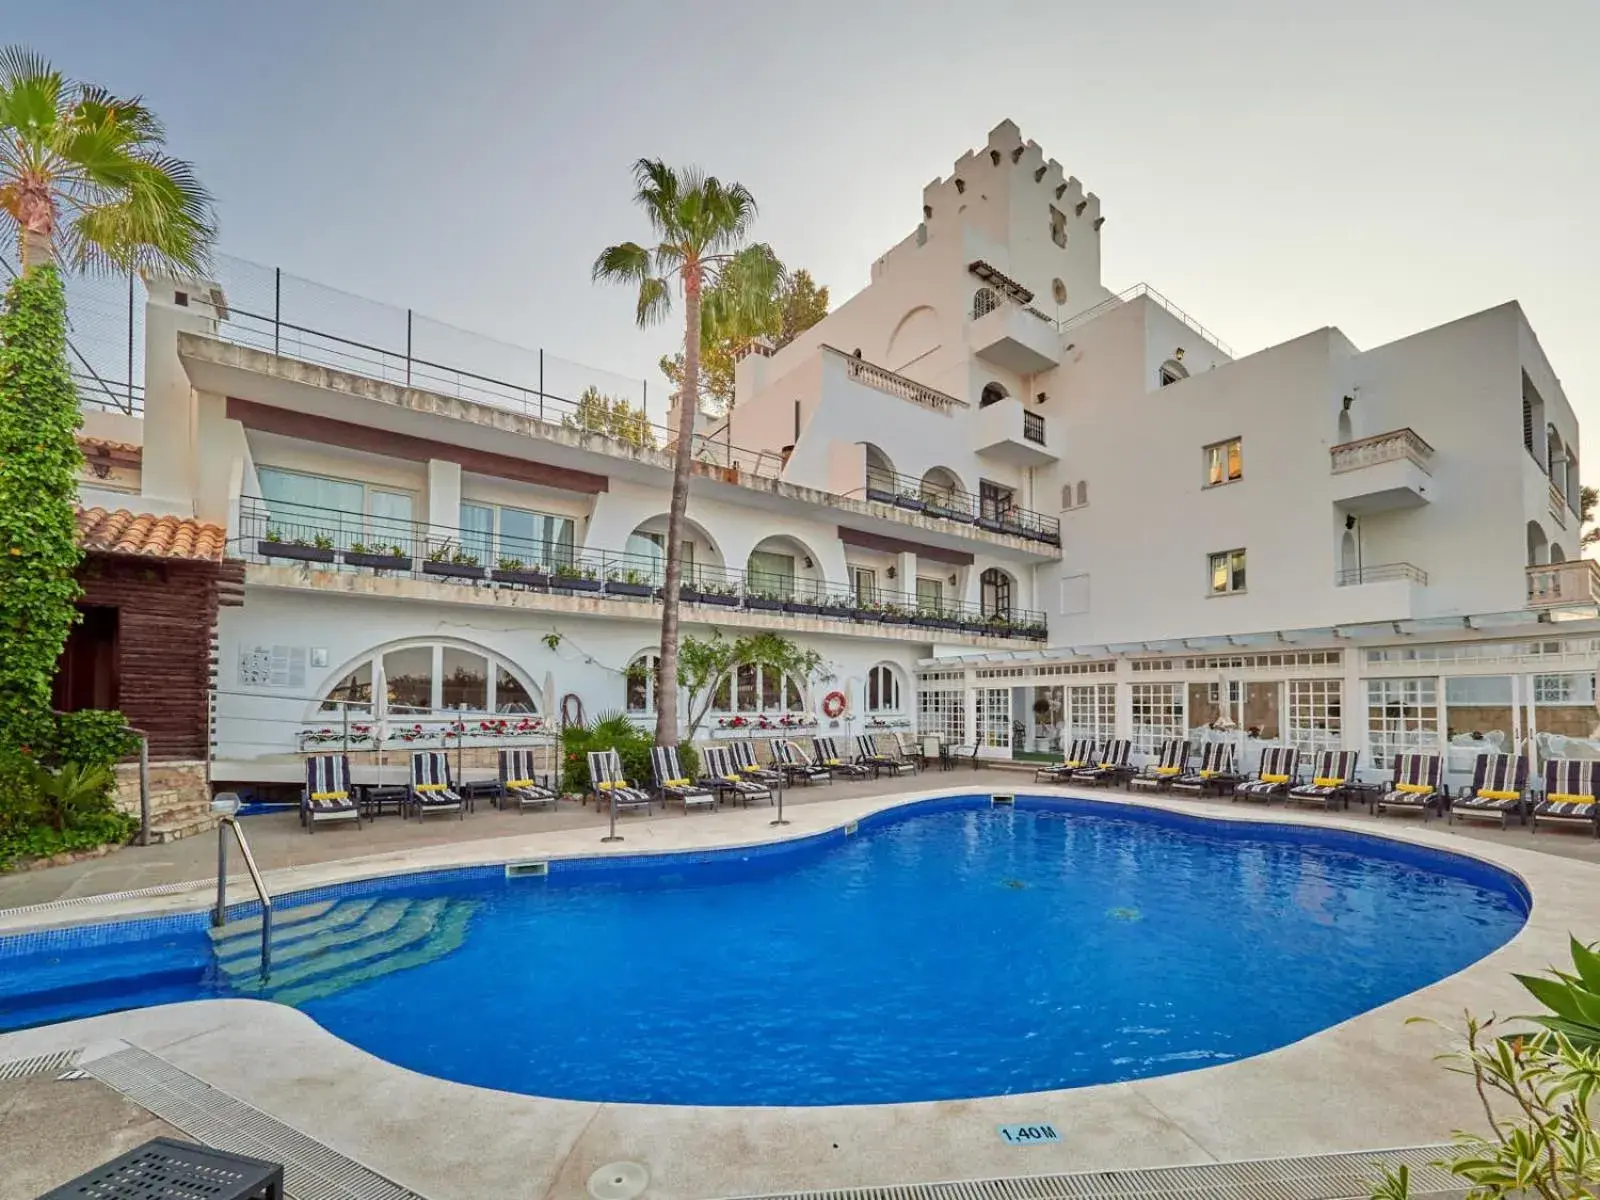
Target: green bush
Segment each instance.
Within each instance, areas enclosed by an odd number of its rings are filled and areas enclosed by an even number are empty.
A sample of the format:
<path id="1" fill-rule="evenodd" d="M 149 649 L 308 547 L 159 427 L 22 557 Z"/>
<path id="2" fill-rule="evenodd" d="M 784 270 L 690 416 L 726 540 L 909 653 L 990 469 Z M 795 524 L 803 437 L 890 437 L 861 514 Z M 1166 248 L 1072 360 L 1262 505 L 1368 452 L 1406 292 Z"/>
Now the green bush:
<path id="1" fill-rule="evenodd" d="M 52 756 L 57 764 L 75 764 L 86 767 L 109 766 L 138 753 L 139 737 L 126 732 L 127 720 L 119 711 L 82 710 L 58 715 Z"/>
<path id="2" fill-rule="evenodd" d="M 8 870 L 17 860 L 44 857 L 63 852 L 93 849 L 102 845 L 125 843 L 138 826 L 134 818 L 116 811 L 107 811 L 89 818 L 77 827 L 62 832 L 41 824 L 9 831 L 0 828 L 0 871 Z"/>
<path id="3" fill-rule="evenodd" d="M 636 786 L 648 788 L 654 784 L 649 750 L 655 745 L 652 732 L 638 728 L 622 713 L 601 714 L 589 726 L 570 726 L 562 731 L 563 791 L 587 794 L 592 788 L 586 755 L 590 751 L 617 749 L 625 777 Z M 693 778 L 698 774 L 698 757 L 692 745 L 682 744 L 679 748 L 680 764 L 688 777 Z"/>

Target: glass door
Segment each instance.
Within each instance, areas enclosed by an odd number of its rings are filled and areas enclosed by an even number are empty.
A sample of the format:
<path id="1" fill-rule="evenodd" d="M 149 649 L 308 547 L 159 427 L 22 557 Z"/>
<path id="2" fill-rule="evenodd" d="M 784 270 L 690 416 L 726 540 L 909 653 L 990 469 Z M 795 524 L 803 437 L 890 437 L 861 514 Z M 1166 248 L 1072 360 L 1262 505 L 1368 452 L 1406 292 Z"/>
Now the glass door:
<path id="1" fill-rule="evenodd" d="M 1012 690 L 1008 688 L 987 688 L 979 692 L 980 747 L 991 752 L 988 757 L 1010 757 L 1012 742 Z"/>

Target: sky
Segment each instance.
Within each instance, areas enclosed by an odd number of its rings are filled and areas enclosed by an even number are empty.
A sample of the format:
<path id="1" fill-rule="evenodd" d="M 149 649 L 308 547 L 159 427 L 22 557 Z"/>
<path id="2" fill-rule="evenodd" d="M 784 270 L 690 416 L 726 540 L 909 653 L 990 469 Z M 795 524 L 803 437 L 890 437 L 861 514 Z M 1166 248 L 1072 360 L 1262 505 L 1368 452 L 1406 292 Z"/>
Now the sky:
<path id="1" fill-rule="evenodd" d="M 1332 324 L 1365 348 L 1513 299 L 1520 300 L 1585 429 L 1580 461 L 1600 463 L 1600 288 L 1594 197 L 1600 193 L 1600 0 L 1358 0 L 1312 5 L 1300 0 L 1052 0 L 724 2 L 681 0 L 494 3 L 487 0 L 276 0 L 268 5 L 189 0 L 55 0 L 9 6 L 0 39 L 32 46 L 68 74 L 146 98 L 166 122 L 171 151 L 194 162 L 218 200 L 222 251 L 634 380 L 647 379 L 656 420 L 667 390 L 654 362 L 677 342 L 670 327 L 638 332 L 628 292 L 590 283 L 590 266 L 601 247 L 649 232 L 632 202 L 631 163 L 642 155 L 698 166 L 748 186 L 761 206 L 756 235 L 830 287 L 836 304 L 866 284 L 870 264 L 920 220 L 921 190 L 1006 117 L 1102 199 L 1104 283 L 1115 290 L 1147 281 L 1244 354 Z"/>

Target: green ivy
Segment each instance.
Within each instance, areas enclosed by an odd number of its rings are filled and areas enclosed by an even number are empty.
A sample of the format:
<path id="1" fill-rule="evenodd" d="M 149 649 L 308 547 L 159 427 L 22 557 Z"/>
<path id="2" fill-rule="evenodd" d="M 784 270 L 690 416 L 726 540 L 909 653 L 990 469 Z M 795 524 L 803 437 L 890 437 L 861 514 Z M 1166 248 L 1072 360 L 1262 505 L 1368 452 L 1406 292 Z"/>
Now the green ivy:
<path id="1" fill-rule="evenodd" d="M 120 711 L 82 710 L 76 712 L 60 714 L 56 717 L 56 731 L 51 756 L 56 764 L 73 764 L 84 767 L 109 767 L 138 753 L 139 737 L 126 732 L 127 720 Z"/>

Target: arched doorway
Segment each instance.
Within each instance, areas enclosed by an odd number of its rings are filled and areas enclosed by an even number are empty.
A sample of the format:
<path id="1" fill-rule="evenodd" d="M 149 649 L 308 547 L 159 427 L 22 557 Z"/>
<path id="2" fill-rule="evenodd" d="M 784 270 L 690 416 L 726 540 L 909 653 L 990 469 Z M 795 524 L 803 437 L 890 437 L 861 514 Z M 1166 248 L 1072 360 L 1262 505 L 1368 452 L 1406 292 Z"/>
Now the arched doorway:
<path id="1" fill-rule="evenodd" d="M 865 454 L 865 481 L 868 499 L 888 502 L 892 502 L 896 492 L 895 479 L 896 472 L 890 458 L 878 447 L 869 443 L 863 443 Z"/>
<path id="2" fill-rule="evenodd" d="M 1340 551 L 1340 584 L 1349 584 L 1359 582 L 1360 569 L 1359 554 L 1356 536 L 1353 530 L 1347 529 L 1342 533 Z"/>
<path id="3" fill-rule="evenodd" d="M 1529 521 L 1527 527 L 1527 565 L 1547 565 L 1550 561 L 1548 540 L 1540 524 L 1536 521 Z"/>
<path id="4" fill-rule="evenodd" d="M 991 567 L 982 572 L 980 579 L 980 611 L 985 618 L 998 617 L 1009 620 L 1014 612 L 1014 580 L 1009 574 L 998 568 Z"/>
<path id="5" fill-rule="evenodd" d="M 981 392 L 979 407 L 984 408 L 997 403 L 1009 396 L 1008 390 L 1001 384 L 991 381 L 985 385 Z"/>

